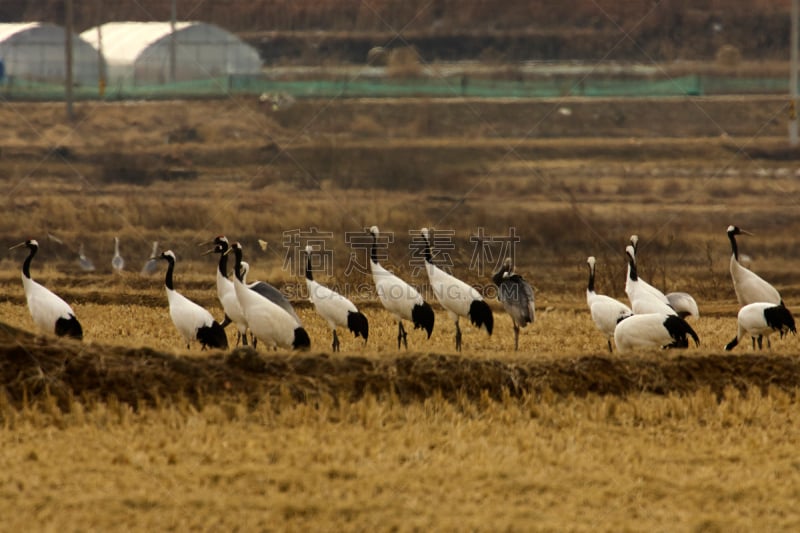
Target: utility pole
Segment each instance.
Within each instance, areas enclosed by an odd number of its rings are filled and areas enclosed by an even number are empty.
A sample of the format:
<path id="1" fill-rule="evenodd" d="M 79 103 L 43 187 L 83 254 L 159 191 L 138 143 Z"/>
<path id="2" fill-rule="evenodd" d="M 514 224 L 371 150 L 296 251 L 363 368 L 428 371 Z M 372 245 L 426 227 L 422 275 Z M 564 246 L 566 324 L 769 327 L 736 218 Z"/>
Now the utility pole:
<path id="1" fill-rule="evenodd" d="M 103 23 L 102 10 L 103 4 L 103 0 L 96 0 L 97 18 L 96 24 L 97 30 L 97 41 L 98 63 L 98 93 L 101 100 L 104 96 L 106 87 L 106 76 L 103 50 L 102 35 L 102 31 L 101 27 Z"/>
<path id="2" fill-rule="evenodd" d="M 65 79 L 65 95 L 67 119 L 71 121 L 74 119 L 73 104 L 73 45 L 72 41 L 73 27 L 73 0 L 65 0 L 65 16 L 66 20 L 65 37 L 66 72 Z"/>
<path id="3" fill-rule="evenodd" d="M 177 13 L 176 0 L 171 0 L 171 21 L 170 50 L 170 74 L 169 79 L 173 84 L 176 80 L 176 47 L 177 47 L 175 30 Z"/>
<path id="4" fill-rule="evenodd" d="M 789 133 L 789 140 L 790 146 L 795 147 L 798 143 L 798 118 L 797 114 L 798 98 L 798 40 L 799 28 L 798 19 L 800 16 L 800 0 L 792 0 L 791 9 L 790 65 L 790 110 Z"/>

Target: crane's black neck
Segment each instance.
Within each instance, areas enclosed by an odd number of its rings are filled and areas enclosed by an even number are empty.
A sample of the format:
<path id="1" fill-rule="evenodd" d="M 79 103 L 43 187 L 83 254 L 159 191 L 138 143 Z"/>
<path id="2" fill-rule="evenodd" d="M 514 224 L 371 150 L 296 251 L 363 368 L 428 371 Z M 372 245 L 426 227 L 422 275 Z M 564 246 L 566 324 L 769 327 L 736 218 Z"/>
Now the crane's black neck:
<path id="1" fill-rule="evenodd" d="M 23 264 L 22 271 L 23 274 L 26 278 L 31 279 L 30 270 L 30 265 L 33 258 L 38 251 L 38 247 L 34 246 L 29 246 L 30 251 L 29 254 L 25 260 Z"/>
<path id="2" fill-rule="evenodd" d="M 241 282 L 243 282 L 242 265 L 241 266 L 242 260 L 242 251 L 240 247 L 236 246 L 233 250 L 235 258 L 235 267 L 234 269 L 236 278 Z"/>
<path id="3" fill-rule="evenodd" d="M 425 239 L 425 243 L 424 252 L 423 250 L 425 260 L 430 264 L 433 264 L 431 251 L 430 247 L 430 243 L 427 236 L 423 235 L 424 241 Z"/>
<path id="4" fill-rule="evenodd" d="M 739 255 L 738 248 L 734 232 L 730 231 L 729 233 L 728 231 L 728 236 L 731 243 L 732 252 L 734 256 L 737 261 L 739 260 Z"/>
<path id="5" fill-rule="evenodd" d="M 217 245 L 219 248 L 220 258 L 218 266 L 220 272 L 223 277 L 227 277 L 227 264 L 228 258 L 227 254 L 228 246 L 228 242 L 222 241 Z"/>
<path id="6" fill-rule="evenodd" d="M 378 259 L 376 247 L 377 241 L 377 236 L 373 233 L 372 236 L 373 240 L 370 252 L 370 256 L 371 260 L 374 264 L 378 264 Z"/>
<path id="7" fill-rule="evenodd" d="M 313 281 L 313 277 L 311 267 L 311 257 L 309 253 L 306 253 L 307 258 L 306 263 L 305 276 L 307 280 L 312 281 Z"/>
<path id="8" fill-rule="evenodd" d="M 595 270 L 593 265 L 589 265 L 589 276 L 587 290 L 590 292 L 595 292 Z"/>
<path id="9" fill-rule="evenodd" d="M 170 290 L 174 290 L 173 280 L 173 276 L 175 261 L 172 257 L 168 256 L 165 258 L 168 262 L 168 267 L 166 272 L 165 281 L 166 288 Z"/>
<path id="10" fill-rule="evenodd" d="M 635 259 L 629 255 L 628 254 L 629 272 L 630 270 L 629 276 L 631 281 L 638 281 L 638 277 Z"/>

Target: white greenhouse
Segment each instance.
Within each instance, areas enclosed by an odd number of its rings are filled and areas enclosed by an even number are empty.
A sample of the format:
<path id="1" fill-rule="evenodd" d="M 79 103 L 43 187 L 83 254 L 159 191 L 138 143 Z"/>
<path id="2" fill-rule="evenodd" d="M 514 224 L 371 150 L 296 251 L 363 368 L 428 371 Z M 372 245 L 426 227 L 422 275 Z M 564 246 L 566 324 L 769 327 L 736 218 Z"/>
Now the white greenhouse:
<path id="1" fill-rule="evenodd" d="M 172 36 L 170 22 L 112 22 L 93 28 L 82 32 L 81 37 L 97 48 L 101 48 L 108 69 L 106 77 L 108 85 L 143 85 L 168 83 L 171 78 L 170 60 Z M 201 80 L 235 74 L 259 74 L 261 70 L 261 61 L 257 51 L 234 35 L 212 24 L 197 22 L 177 22 L 175 26 L 175 81 Z"/>
<path id="2" fill-rule="evenodd" d="M 0 23 L 0 60 L 3 64 L 6 81 L 22 80 L 64 83 L 66 70 L 65 47 L 65 28 L 50 24 L 33 22 L 31 23 Z M 73 35 L 73 80 L 76 85 L 96 85 L 99 75 L 98 63 L 99 57 L 97 51 L 89 44 L 81 39 L 77 35 Z"/>

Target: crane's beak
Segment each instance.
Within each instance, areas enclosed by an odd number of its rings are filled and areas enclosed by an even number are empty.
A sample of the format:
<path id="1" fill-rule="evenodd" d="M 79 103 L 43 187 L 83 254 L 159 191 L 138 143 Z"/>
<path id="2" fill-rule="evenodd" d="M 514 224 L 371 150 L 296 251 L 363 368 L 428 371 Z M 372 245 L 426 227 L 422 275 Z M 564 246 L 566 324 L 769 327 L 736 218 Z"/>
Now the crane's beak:
<path id="1" fill-rule="evenodd" d="M 216 252 L 217 250 L 216 248 L 212 248 L 202 253 L 201 255 L 205 256 Z"/>
<path id="2" fill-rule="evenodd" d="M 205 241 L 207 242 L 202 242 L 197 244 L 198 247 L 202 246 L 206 246 L 214 244 L 214 241 Z"/>
<path id="3" fill-rule="evenodd" d="M 233 249 L 234 248 L 230 247 L 226 249 L 226 250 L 223 254 L 223 255 L 227 255 L 231 253 Z"/>
<path id="4" fill-rule="evenodd" d="M 22 247 L 26 245 L 26 242 L 21 242 L 9 248 L 9 251 L 18 248 Z"/>
<path id="5" fill-rule="evenodd" d="M 748 231 L 744 230 L 743 231 L 740 227 L 739 232 L 740 230 L 740 234 L 752 236 L 754 236 L 754 234 Z"/>

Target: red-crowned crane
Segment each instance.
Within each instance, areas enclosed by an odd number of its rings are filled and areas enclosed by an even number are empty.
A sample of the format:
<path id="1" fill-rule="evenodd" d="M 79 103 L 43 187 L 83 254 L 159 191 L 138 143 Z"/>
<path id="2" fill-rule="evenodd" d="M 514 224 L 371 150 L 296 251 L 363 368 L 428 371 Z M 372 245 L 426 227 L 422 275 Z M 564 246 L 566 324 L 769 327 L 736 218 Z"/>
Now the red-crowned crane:
<path id="1" fill-rule="evenodd" d="M 752 235 L 748 232 L 743 230 L 736 226 L 730 225 L 727 229 L 727 234 L 731 244 L 732 252 L 730 263 L 730 270 L 737 299 L 741 306 L 759 302 L 777 304 L 782 304 L 782 299 L 778 291 L 766 281 L 739 263 L 739 253 L 736 239 L 736 235 Z"/>
<path id="2" fill-rule="evenodd" d="M 181 294 L 174 289 L 173 276 L 176 261 L 176 257 L 172 250 L 163 251 L 159 257 L 167 262 L 168 266 L 165 278 L 165 284 L 169 307 L 170 316 L 176 328 L 186 341 L 188 350 L 192 341 L 196 340 L 200 342 L 203 349 L 207 347 L 224 349 L 228 348 L 227 336 L 223 327 L 213 317 L 210 312 Z"/>
<path id="3" fill-rule="evenodd" d="M 252 289 L 247 284 L 242 267 L 242 247 L 238 242 L 232 244 L 228 252 L 233 250 L 236 258 L 235 265 L 234 289 L 251 331 L 258 339 L 270 345 L 300 350 L 307 350 L 310 346 L 310 338 L 297 317 Z"/>
<path id="4" fill-rule="evenodd" d="M 333 333 L 332 350 L 335 352 L 339 351 L 340 344 L 336 329 L 338 327 L 346 327 L 357 337 L 361 336 L 366 344 L 369 331 L 368 321 L 365 315 L 358 311 L 357 307 L 348 299 L 340 294 L 316 282 L 313 278 L 311 259 L 312 247 L 308 245 L 305 250 L 307 256 L 305 274 L 306 282 L 309 298 L 318 314 L 327 322 Z"/>
<path id="5" fill-rule="evenodd" d="M 457 351 L 461 351 L 461 331 L 459 325 L 459 317 L 463 316 L 469 318 L 472 324 L 478 328 L 485 327 L 488 334 L 492 335 L 493 325 L 493 317 L 491 309 L 477 290 L 461 280 L 445 272 L 433 264 L 430 231 L 426 228 L 422 228 L 421 233 L 425 241 L 424 255 L 427 274 L 433 291 L 440 304 L 444 307 L 455 326 L 455 346 Z"/>
<path id="6" fill-rule="evenodd" d="M 742 338 L 748 335 L 752 338 L 753 349 L 758 342 L 758 348 L 762 350 L 762 338 L 766 337 L 769 346 L 769 336 L 777 331 L 781 337 L 789 332 L 796 334 L 796 328 L 794 319 L 790 311 L 784 305 L 765 302 L 757 302 L 746 305 L 740 309 L 737 318 L 738 331 L 736 337 L 725 346 L 725 350 L 731 350 L 738 345 Z"/>
<path id="7" fill-rule="evenodd" d="M 699 337 L 685 320 L 674 314 L 670 315 L 662 313 L 649 313 L 647 314 L 635 314 L 621 321 L 616 327 L 614 334 L 615 343 L 619 352 L 624 353 L 639 349 L 668 348 L 688 348 L 688 337 L 691 337 L 699 346 Z"/>
<path id="8" fill-rule="evenodd" d="M 421 328 L 427 332 L 427 337 L 430 338 L 434 326 L 435 316 L 431 306 L 426 302 L 415 288 L 381 266 L 378 260 L 377 249 L 377 239 L 379 235 L 379 230 L 377 226 L 373 226 L 369 229 L 373 239 L 370 255 L 370 261 L 371 271 L 378 296 L 384 308 L 392 314 L 398 324 L 398 350 L 402 344 L 407 348 L 407 334 L 403 325 L 403 320 L 410 320 L 413 324 L 415 329 Z"/>
<path id="9" fill-rule="evenodd" d="M 628 306 L 617 300 L 608 296 L 595 293 L 595 275 L 596 261 L 595 257 L 591 256 L 587 258 L 587 262 L 589 269 L 589 276 L 586 297 L 591 316 L 596 326 L 605 336 L 607 340 L 609 352 L 613 351 L 611 341 L 618 323 L 633 315 L 633 311 Z"/>
<path id="10" fill-rule="evenodd" d="M 36 240 L 30 239 L 9 248 L 12 250 L 24 246 L 29 249 L 29 254 L 22 265 L 22 282 L 29 310 L 34 323 L 43 331 L 60 336 L 66 336 L 81 340 L 83 336 L 82 327 L 71 307 L 62 299 L 54 293 L 32 279 L 30 272 L 30 266 L 33 258 L 38 250 L 39 246 Z"/>
<path id="11" fill-rule="evenodd" d="M 689 315 L 699 319 L 699 309 L 695 299 L 689 294 L 685 292 L 673 292 L 665 294 L 645 281 L 639 278 L 641 286 L 646 290 L 651 292 L 665 303 L 672 307 L 680 317 L 686 319 Z M 630 236 L 630 242 L 633 247 L 635 254 L 638 254 L 638 245 L 639 239 L 637 235 Z"/>
<path id="12" fill-rule="evenodd" d="M 676 311 L 667 303 L 652 291 L 650 286 L 645 284 L 638 277 L 638 273 L 636 265 L 634 247 L 630 245 L 626 247 L 626 256 L 628 263 L 628 275 L 626 280 L 625 291 L 630 301 L 633 312 L 638 315 L 643 314 L 656 313 L 668 315 L 677 315 Z"/>

